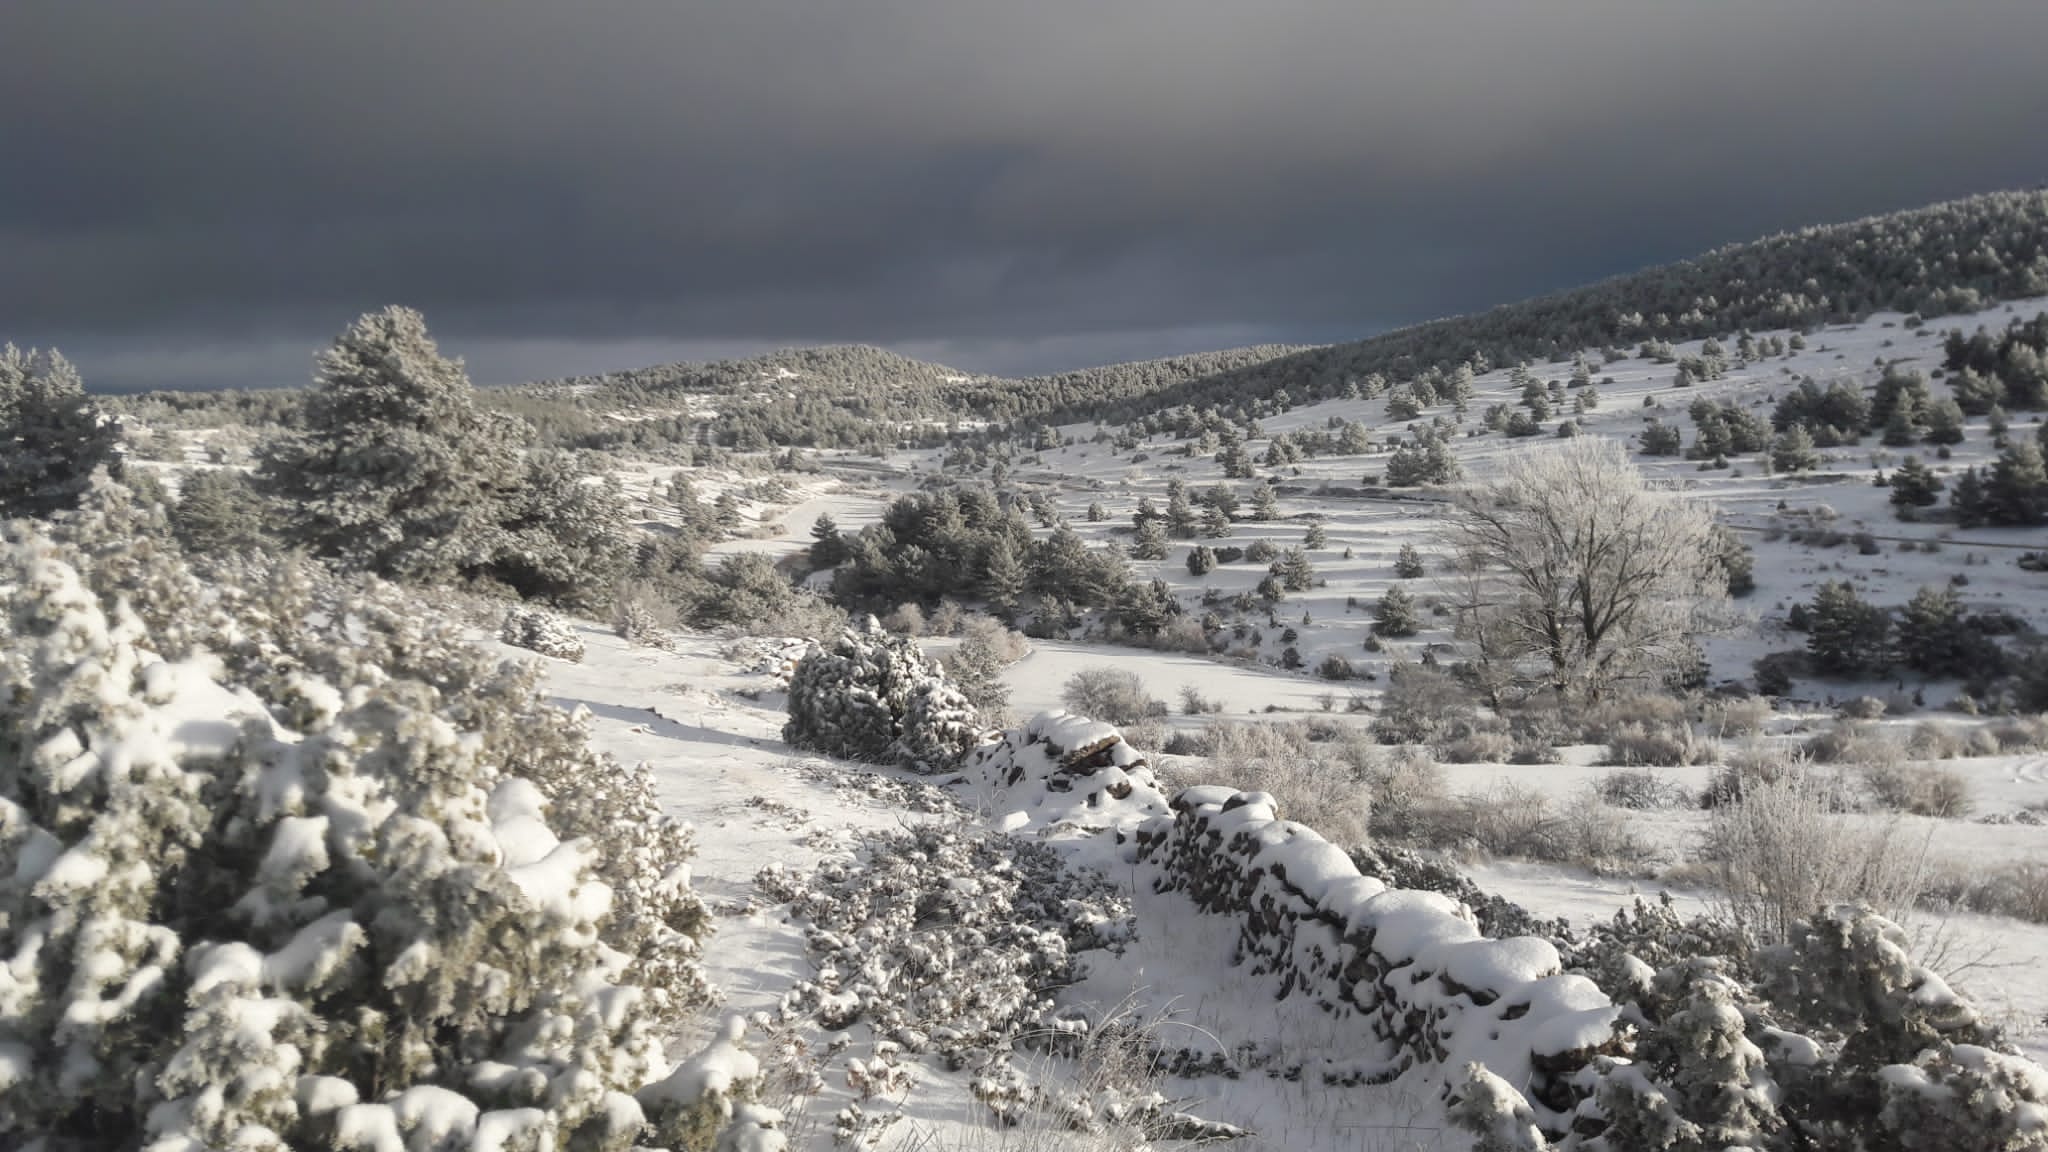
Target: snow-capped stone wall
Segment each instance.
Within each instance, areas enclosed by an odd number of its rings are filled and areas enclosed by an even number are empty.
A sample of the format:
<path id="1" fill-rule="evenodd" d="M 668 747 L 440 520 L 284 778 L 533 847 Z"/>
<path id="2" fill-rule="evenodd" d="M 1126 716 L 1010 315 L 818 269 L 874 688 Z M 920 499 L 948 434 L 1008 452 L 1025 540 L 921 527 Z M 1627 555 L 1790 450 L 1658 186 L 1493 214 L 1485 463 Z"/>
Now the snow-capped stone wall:
<path id="1" fill-rule="evenodd" d="M 1486 939 L 1463 904 L 1437 893 L 1392 889 L 1359 873 L 1345 853 L 1305 826 L 1280 818 L 1271 795 L 1195 786 L 1173 798 L 1170 813 L 1149 819 L 1134 832 L 1138 858 L 1158 867 L 1157 889 L 1183 891 L 1205 911 L 1240 920 L 1239 959 L 1257 971 L 1278 977 L 1282 995 L 1306 995 L 1338 1017 L 1362 1017 L 1379 1046 L 1362 1054 L 1358 1075 L 1371 1080 L 1390 1078 L 1417 1064 L 1436 1065 L 1449 1079 L 1475 1060 L 1524 1090 L 1543 1127 L 1559 1131 L 1582 1093 L 1572 1078 L 1598 1054 L 1622 1050 L 1615 1028 L 1621 1011 L 1586 977 L 1564 974 L 1556 948 L 1541 938 Z"/>
<path id="2" fill-rule="evenodd" d="M 1060 711 L 1038 714 L 1021 728 L 1007 731 L 997 740 L 973 750 L 962 769 L 975 797 L 998 827 L 1011 831 L 1026 827 L 1075 829 L 1083 831 L 1129 830 L 1141 821 L 1167 813 L 1169 809 L 1143 754 L 1123 739 L 1115 726 Z"/>

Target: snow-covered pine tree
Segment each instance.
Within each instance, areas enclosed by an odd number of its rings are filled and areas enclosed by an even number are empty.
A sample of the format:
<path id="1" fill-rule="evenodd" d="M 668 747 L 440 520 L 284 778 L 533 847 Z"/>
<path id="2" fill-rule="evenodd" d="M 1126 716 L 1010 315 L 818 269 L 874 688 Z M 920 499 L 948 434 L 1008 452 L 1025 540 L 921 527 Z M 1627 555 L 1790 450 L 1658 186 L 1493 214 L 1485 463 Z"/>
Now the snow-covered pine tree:
<path id="1" fill-rule="evenodd" d="M 118 425 L 103 416 L 86 392 L 77 371 L 57 352 L 24 351 L 10 344 L 0 348 L 0 518 L 27 516 L 45 517 L 75 505 L 95 469 L 104 467 L 118 476 L 120 465 Z"/>
<path id="2" fill-rule="evenodd" d="M 316 553 L 380 575 L 432 580 L 482 562 L 491 554 L 498 504 L 519 482 L 518 438 L 507 424 L 478 411 L 462 363 L 441 356 L 417 310 L 393 306 L 358 318 L 318 358 L 317 386 L 306 401 L 305 431 L 265 446 L 259 474 L 286 501 L 285 536 Z"/>

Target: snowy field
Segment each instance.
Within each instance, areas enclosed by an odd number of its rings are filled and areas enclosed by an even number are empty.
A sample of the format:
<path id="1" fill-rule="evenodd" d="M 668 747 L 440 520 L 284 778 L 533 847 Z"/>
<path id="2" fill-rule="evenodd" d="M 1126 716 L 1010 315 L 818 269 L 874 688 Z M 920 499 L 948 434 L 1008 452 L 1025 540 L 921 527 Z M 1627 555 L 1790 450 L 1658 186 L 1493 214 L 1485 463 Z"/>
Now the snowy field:
<path id="1" fill-rule="evenodd" d="M 742 697 L 764 680 L 721 656 L 718 642 L 693 638 L 672 653 L 633 648 L 586 628 L 587 663 L 549 666 L 559 702 L 592 708 L 600 746 L 623 759 L 652 762 L 669 806 L 699 829 L 698 884 L 723 913 L 707 959 L 737 1009 L 767 1009 L 807 970 L 801 930 L 753 895 L 753 876 L 769 861 L 800 869 L 850 849 L 862 833 L 948 817 L 908 811 L 806 771 L 779 738 L 780 696 Z M 1227 544 L 1299 545 L 1312 519 L 1322 522 L 1327 541 L 1312 553 L 1319 585 L 1280 604 L 1252 659 L 1225 660 L 1094 643 L 1042 640 L 1004 675 L 1017 715 L 1058 707 L 1064 683 L 1082 668 L 1131 671 L 1172 708 L 1171 727 L 1325 712 L 1345 723 L 1349 695 L 1376 696 L 1389 666 L 1453 641 L 1447 619 L 1427 612 L 1441 577 L 1397 581 L 1393 561 L 1405 544 L 1433 555 L 1434 506 L 1411 490 L 1393 498 L 1330 494 L 1379 482 L 1384 454 L 1313 458 L 1280 469 L 1279 516 L 1265 523 L 1236 523 Z M 1967 610 L 2000 610 L 2048 627 L 2048 578 L 2012 563 L 2021 550 L 2048 546 L 2048 532 L 1899 522 L 1872 476 L 1916 453 L 1947 481 L 1996 455 L 1984 419 L 1972 418 L 1947 460 L 1927 446 L 1825 448 L 1821 467 L 1801 476 L 1768 476 L 1753 455 L 1716 470 L 1685 459 L 1635 457 L 1645 470 L 1710 502 L 1755 550 L 1756 590 L 1706 645 L 1716 679 L 1744 679 L 1757 656 L 1804 645 L 1784 616 L 1826 580 L 1849 580 L 1872 603 L 1900 604 L 1921 586 L 1958 583 Z M 1276 1009 L 1255 978 L 1228 964 L 1233 935 L 1226 921 L 1192 915 L 1177 896 L 1134 892 L 1140 942 L 1069 992 L 1079 1003 L 1142 1005 L 1238 1054 L 1325 1049 L 1342 1041 L 1320 1013 Z M 1809 335 L 1807 349 L 1731 368 L 1724 379 L 1673 388 L 1673 366 L 1635 358 L 1595 366 L 1599 407 L 1580 416 L 1586 434 L 1632 439 L 1652 417 L 1694 437 L 1687 407 L 1700 398 L 1738 403 L 1767 416 L 1774 397 L 1801 376 L 1871 384 L 1885 362 L 1932 371 L 1945 327 L 1993 327 L 2048 307 L 2036 299 L 1910 331 L 1893 315 Z M 1434 1101 L 1397 1085 L 1342 1093 L 1250 1076 L 1170 1082 L 1203 1116 L 1259 1130 L 1258 1149 L 1460 1149 Z M 1214 458 L 1184 455 L 1165 437 L 1119 453 L 1088 424 L 1061 429 L 1066 445 L 1020 461 L 1015 479 L 1053 494 L 1066 521 L 1092 543 L 1129 542 L 1131 515 L 1142 497 L 1163 508 L 1170 478 L 1198 493 L 1223 478 Z M 2048 928 L 2008 919 L 1926 912 L 1907 926 L 1918 947 L 2037 1057 L 2048 1052 Z M 1967 781 L 1975 804 L 1969 819 L 1898 818 L 1900 836 L 1935 868 L 1968 871 L 2048 859 L 2048 826 L 1998 820 L 2048 805 L 2048 756 L 2025 755 L 1940 761 Z M 939 465 L 938 454 L 905 453 L 856 483 L 827 477 L 805 482 L 786 506 L 747 506 L 748 536 L 713 549 L 787 554 L 807 546 L 809 525 L 822 512 L 852 532 Z M 1666 888 L 1653 874 L 1609 878 L 1555 865 L 1476 859 L 1467 869 L 1480 885 L 1540 913 L 1589 922 Z M 1868 694 L 1892 703 L 1884 723 L 1901 737 L 1947 698 L 1950 686 L 1897 677 L 1879 683 L 1800 683 L 1807 712 L 1780 712 L 1763 740 L 1790 746 L 1826 727 L 1831 702 Z M 1444 764 L 1453 791 L 1477 795 L 1509 783 L 1564 802 L 1585 794 L 1605 773 L 1595 748 L 1566 748 L 1556 765 Z M 964 1082 L 926 1068 L 895 1132 L 971 1138 Z M 1185 598 L 1252 590 L 1265 565 L 1239 562 L 1195 578 L 1185 564 L 1192 543 L 1176 542 L 1163 560 L 1132 564 L 1136 579 L 1160 578 Z M 1308 405 L 1263 421 L 1267 434 L 1329 427 L 1334 419 L 1394 428 L 1384 398 Z M 1706 829 L 1706 812 L 1628 813 L 1631 831 L 1659 846 L 1669 864 L 1683 862 Z M 1423 604 L 1421 633 L 1367 650 L 1375 601 L 1400 582 Z M 1450 441 L 1468 478 L 1484 479 L 1506 455 L 1547 444 L 1489 434 Z M 1308 669 L 1327 654 L 1341 655 L 1368 677 L 1337 684 L 1277 667 L 1284 626 Z M 1876 552 L 1797 542 L 1792 530 L 1809 524 L 1876 537 Z M 1478 376 L 1471 413 L 1519 398 L 1504 369 Z M 1697 794 L 1716 767 L 1657 769 L 1669 782 Z M 1223 705 L 1215 716 L 1179 716 L 1184 685 Z M 810 1105 L 820 1140 L 844 1093 L 837 1084 Z M 1684 911 L 1711 907 L 1716 896 L 1680 881 L 1672 893 Z M 627 478 L 628 490 L 653 496 L 667 475 L 654 468 Z M 705 499 L 740 479 L 700 478 Z M 2035 435 L 2030 414 L 2014 418 L 2012 437 Z M 1536 366 L 1537 379 L 1568 374 L 1569 365 Z M 1108 513 L 1101 523 L 1086 518 L 1092 502 Z"/>

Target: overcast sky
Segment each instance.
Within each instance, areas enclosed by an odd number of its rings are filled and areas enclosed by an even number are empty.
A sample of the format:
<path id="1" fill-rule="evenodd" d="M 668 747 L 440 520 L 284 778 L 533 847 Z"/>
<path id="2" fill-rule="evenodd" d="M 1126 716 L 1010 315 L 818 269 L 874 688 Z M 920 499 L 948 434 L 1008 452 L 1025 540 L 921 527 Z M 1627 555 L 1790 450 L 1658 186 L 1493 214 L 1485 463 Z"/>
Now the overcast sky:
<path id="1" fill-rule="evenodd" d="M 487 384 L 824 342 L 868 341 L 972 370 L 1018 374 L 1253 342 L 1335 340 L 1561 288 L 1776 230 L 2048 180 L 2048 2 L 1837 0 L 1456 3 L 1443 0 L 866 0 L 670 2 L 442 0 L 4 0 L 0 19 L 0 341 L 64 348 L 99 388 L 296 385 L 309 379 L 311 353 L 360 311 L 394 302 L 421 307 L 441 342 Z"/>

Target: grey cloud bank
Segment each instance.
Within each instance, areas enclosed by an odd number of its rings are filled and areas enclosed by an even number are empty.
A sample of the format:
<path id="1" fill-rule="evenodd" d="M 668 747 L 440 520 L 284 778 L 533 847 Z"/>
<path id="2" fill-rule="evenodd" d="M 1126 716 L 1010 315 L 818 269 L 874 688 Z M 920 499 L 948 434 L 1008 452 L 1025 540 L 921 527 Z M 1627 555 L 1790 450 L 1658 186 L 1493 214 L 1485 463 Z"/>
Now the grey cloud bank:
<path id="1" fill-rule="evenodd" d="M 1050 2 L 1001 6 L 897 0 L 832 3 L 28 3 L 0 8 L 0 157 L 0 340 L 64 347 L 100 388 L 291 385 L 307 379 L 311 352 L 362 309 L 412 303 L 486 384 L 816 342 L 871 341 L 973 370 L 1018 374 L 1244 342 L 1329 340 L 1507 301 L 1760 234 L 2048 178 L 2046 4 L 1959 2 L 1429 4 Z"/>

